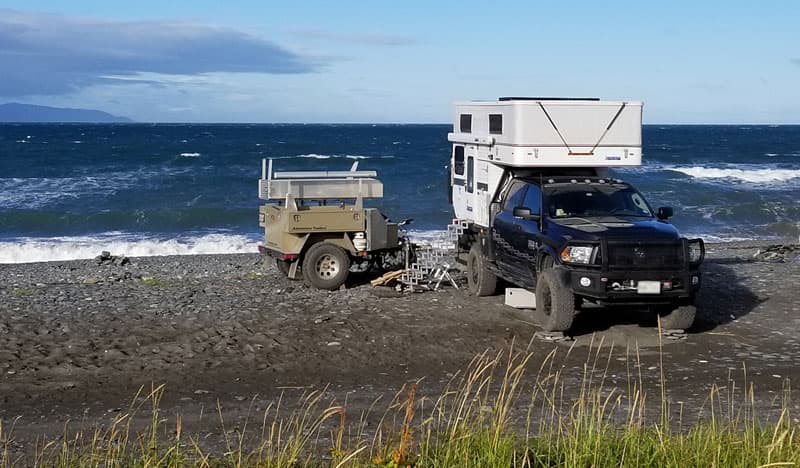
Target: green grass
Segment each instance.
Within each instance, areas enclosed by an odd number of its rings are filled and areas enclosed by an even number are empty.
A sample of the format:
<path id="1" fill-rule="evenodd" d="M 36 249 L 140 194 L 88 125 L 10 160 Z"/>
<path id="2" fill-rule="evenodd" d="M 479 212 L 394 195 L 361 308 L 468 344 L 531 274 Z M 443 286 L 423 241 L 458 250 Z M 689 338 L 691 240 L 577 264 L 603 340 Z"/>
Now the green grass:
<path id="1" fill-rule="evenodd" d="M 10 452 L 14 436 L 0 425 L 0 466 L 86 466 L 231 467 L 248 466 L 283 467 L 307 466 L 530 467 L 755 467 L 800 466 L 800 426 L 790 415 L 792 397 L 787 383 L 773 419 L 757 417 L 755 392 L 744 371 L 741 388 L 731 379 L 722 387 L 712 387 L 703 406 L 688 409 L 671 401 L 663 372 L 652 406 L 639 369 L 643 366 L 636 350 L 628 350 L 629 370 L 625 386 L 608 385 L 613 350 L 599 345 L 588 351 L 581 374 L 575 377 L 555 350 L 537 368 L 531 369 L 531 354 L 512 350 L 477 356 L 463 373 L 458 374 L 437 398 L 418 397 L 420 383 L 406 385 L 379 410 L 379 401 L 352 420 L 346 402 L 331 405 L 324 390 L 305 394 L 294 410 L 286 412 L 283 397 L 266 408 L 253 422 L 231 429 L 218 411 L 218 424 L 225 435 L 225 449 L 213 454 L 201 448 L 200 436 L 183 434 L 181 419 L 165 420 L 158 406 L 165 388 L 159 386 L 137 396 L 128 411 L 114 419 L 106 428 L 87 433 L 66 431 L 61 439 L 40 442 L 34 457 L 15 461 Z M 135 433 L 130 427 L 133 416 L 144 412 L 150 415 L 150 427 Z M 682 418 L 692 413 L 703 416 L 697 424 L 686 427 Z M 378 426 L 366 424 L 369 414 L 380 420 Z"/>
<path id="2" fill-rule="evenodd" d="M 31 296 L 34 294 L 34 290 L 29 288 L 16 288 L 14 289 L 13 290 L 13 294 L 18 297 L 26 297 Z"/>
<path id="3" fill-rule="evenodd" d="M 170 284 L 167 280 L 156 277 L 142 277 L 140 282 L 146 286 L 156 288 L 161 288 L 166 287 Z"/>

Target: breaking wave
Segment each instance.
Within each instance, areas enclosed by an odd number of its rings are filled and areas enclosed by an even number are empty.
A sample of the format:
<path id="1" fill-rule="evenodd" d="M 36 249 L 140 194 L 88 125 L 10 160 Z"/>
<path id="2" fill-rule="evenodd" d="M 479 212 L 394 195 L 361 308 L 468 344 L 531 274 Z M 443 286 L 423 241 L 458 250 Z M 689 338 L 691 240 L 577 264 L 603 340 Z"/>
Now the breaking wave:
<path id="1" fill-rule="evenodd" d="M 744 167 L 740 165 L 736 168 L 722 168 L 698 166 L 685 167 L 677 166 L 670 166 L 664 167 L 664 169 L 681 173 L 697 179 L 733 179 L 753 183 L 783 183 L 795 180 L 800 178 L 800 169 L 772 168 Z"/>
<path id="2" fill-rule="evenodd" d="M 257 253 L 258 240 L 245 235 L 216 233 L 170 238 L 144 238 L 134 235 L 116 232 L 95 235 L 62 237 L 19 238 L 0 241 L 0 263 L 21 263 L 51 261 L 59 261 L 94 258 L 103 251 L 108 251 L 115 255 L 123 255 L 131 257 L 153 256 L 246 253 Z"/>

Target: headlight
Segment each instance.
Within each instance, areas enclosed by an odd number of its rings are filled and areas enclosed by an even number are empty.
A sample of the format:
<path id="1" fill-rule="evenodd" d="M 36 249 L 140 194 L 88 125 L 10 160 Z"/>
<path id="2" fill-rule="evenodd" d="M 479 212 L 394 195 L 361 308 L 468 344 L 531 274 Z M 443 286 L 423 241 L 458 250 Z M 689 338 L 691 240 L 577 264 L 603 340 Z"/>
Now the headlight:
<path id="1" fill-rule="evenodd" d="M 589 246 L 566 246 L 561 253 L 561 261 L 568 263 L 572 263 L 587 264 L 591 263 L 593 254 L 595 247 Z"/>
<path id="2" fill-rule="evenodd" d="M 688 242 L 688 256 L 690 264 L 699 264 L 703 261 L 705 253 L 704 247 L 704 243 L 702 239 L 693 239 Z"/>

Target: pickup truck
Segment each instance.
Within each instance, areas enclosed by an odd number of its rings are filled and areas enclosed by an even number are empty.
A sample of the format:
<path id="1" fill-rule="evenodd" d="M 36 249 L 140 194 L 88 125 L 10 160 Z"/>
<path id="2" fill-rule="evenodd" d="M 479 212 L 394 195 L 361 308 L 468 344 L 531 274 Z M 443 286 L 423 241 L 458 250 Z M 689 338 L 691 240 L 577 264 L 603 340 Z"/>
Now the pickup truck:
<path id="1" fill-rule="evenodd" d="M 703 240 L 683 238 L 668 220 L 674 213 L 670 206 L 653 210 L 641 193 L 624 181 L 576 170 L 544 171 L 527 171 L 509 174 L 498 195 L 489 206 L 490 227 L 476 227 L 466 232 L 459 241 L 466 255 L 469 290 L 480 296 L 494 294 L 498 277 L 517 286 L 535 291 L 536 302 L 535 315 L 546 331 L 565 331 L 570 329 L 577 310 L 590 303 L 606 306 L 635 306 L 657 311 L 663 329 L 686 329 L 692 325 L 696 312 L 694 301 L 701 284 L 700 266 L 705 254 Z"/>

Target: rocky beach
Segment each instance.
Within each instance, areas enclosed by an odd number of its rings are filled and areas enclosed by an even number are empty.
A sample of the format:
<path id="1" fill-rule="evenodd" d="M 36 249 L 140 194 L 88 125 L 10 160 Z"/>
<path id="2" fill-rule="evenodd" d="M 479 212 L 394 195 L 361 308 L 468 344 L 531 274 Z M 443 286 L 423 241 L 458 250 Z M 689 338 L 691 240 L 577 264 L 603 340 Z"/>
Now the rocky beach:
<path id="1" fill-rule="evenodd" d="M 408 382 L 417 382 L 421 393 L 435 395 L 479 353 L 514 348 L 532 353 L 530 377 L 555 349 L 567 393 L 578 393 L 586 362 L 599 346 L 610 384 L 624 387 L 635 354 L 635 367 L 647 391 L 658 393 L 663 380 L 670 400 L 681 404 L 687 423 L 702 417 L 711 387 L 745 379 L 754 386 L 758 406 L 767 417 L 787 387 L 800 379 L 800 245 L 752 243 L 709 244 L 695 326 L 681 339 L 660 338 L 651 315 L 637 311 L 586 309 L 577 318 L 572 341 L 554 343 L 534 337 L 539 329 L 526 312 L 505 306 L 502 297 L 472 298 L 464 288 L 401 294 L 390 288 L 370 286 L 370 276 L 357 276 L 343 291 L 319 291 L 285 277 L 256 254 L 124 258 L 111 256 L 89 260 L 0 265 L 0 420 L 5 431 L 13 431 L 12 453 L 30 453 L 37 439 L 60 437 L 68 420 L 73 428 L 101 426 L 126 409 L 139 389 L 164 384 L 161 412 L 166 419 L 181 414 L 187 432 L 201 434 L 210 448 L 220 445 L 225 435 L 220 419 L 232 426 L 254 415 L 283 395 L 287 407 L 306 391 L 325 389 L 329 401 L 345 402 L 356 415 L 380 397 L 390 398 Z"/>

